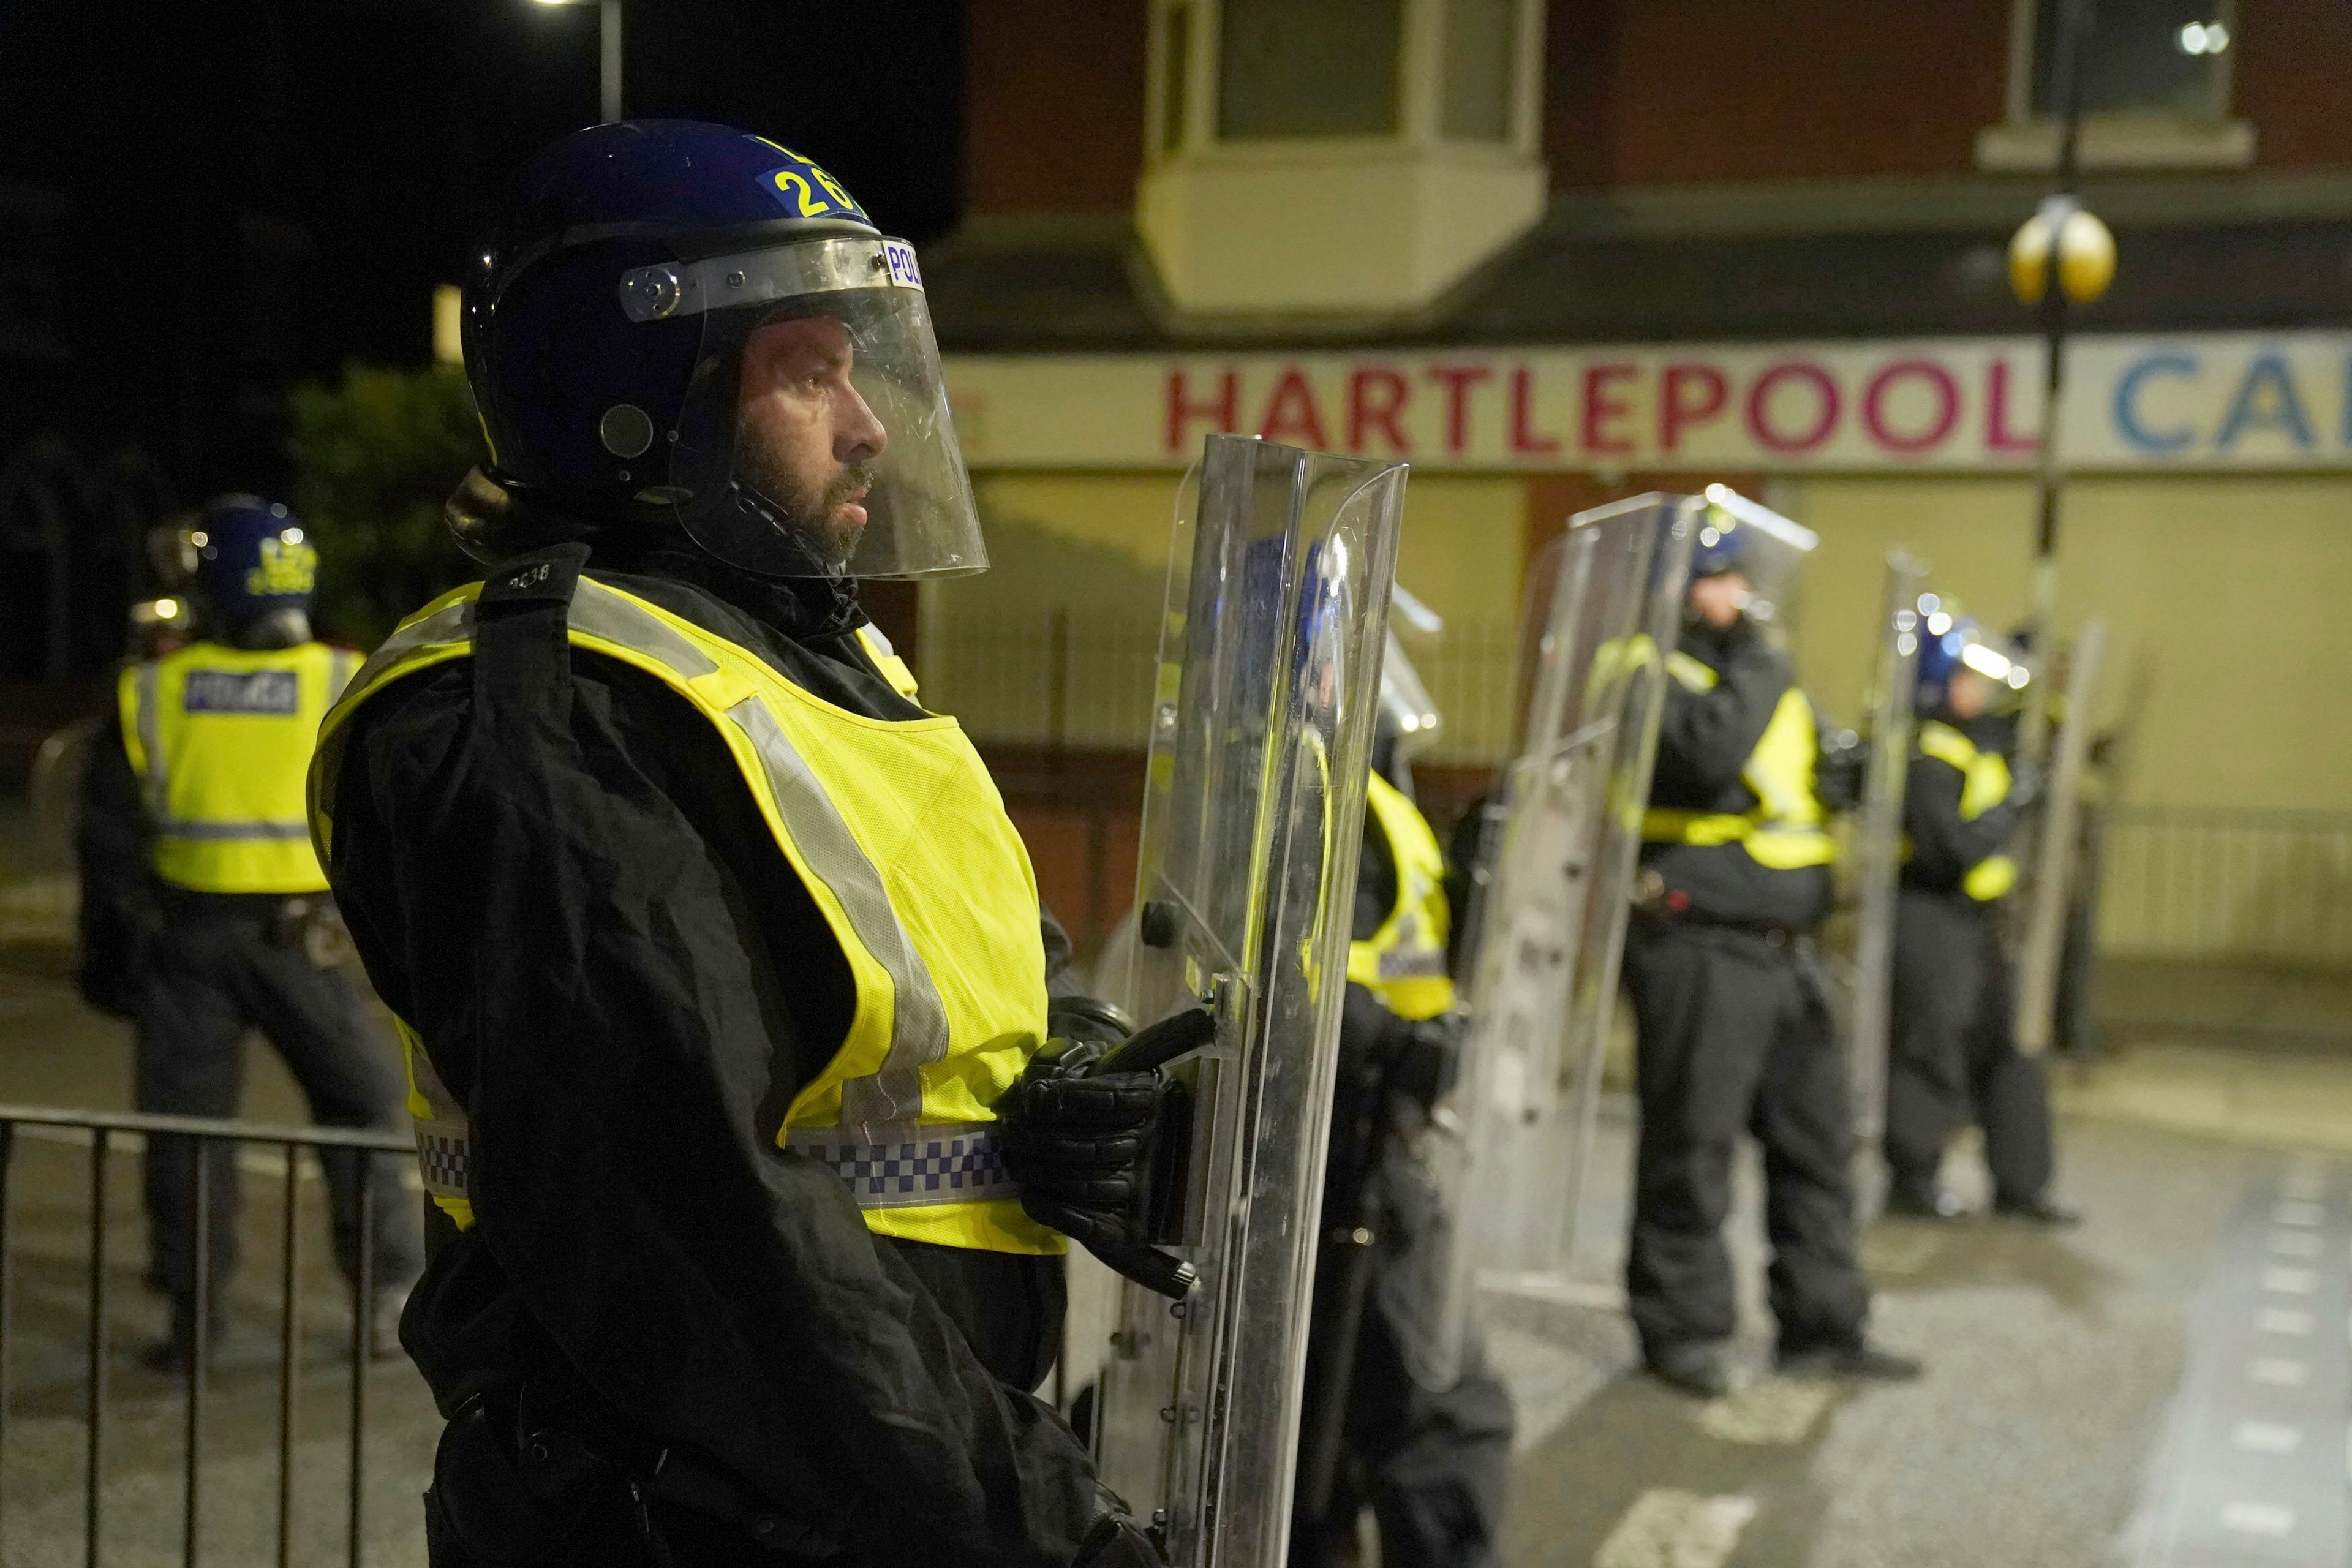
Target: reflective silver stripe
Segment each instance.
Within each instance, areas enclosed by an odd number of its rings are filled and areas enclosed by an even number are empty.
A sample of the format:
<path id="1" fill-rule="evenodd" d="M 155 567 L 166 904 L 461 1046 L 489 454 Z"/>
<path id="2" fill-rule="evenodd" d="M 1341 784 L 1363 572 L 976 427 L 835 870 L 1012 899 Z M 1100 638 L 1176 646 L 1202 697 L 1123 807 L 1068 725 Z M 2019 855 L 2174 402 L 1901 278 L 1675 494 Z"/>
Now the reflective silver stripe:
<path id="1" fill-rule="evenodd" d="M 895 1139 L 921 1111 L 920 1066 L 944 1059 L 950 1046 L 950 1025 L 927 964 L 904 931 L 879 876 L 823 788 L 761 699 L 753 695 L 727 710 L 727 717 L 751 739 L 795 841 L 812 872 L 831 889 L 861 942 L 893 981 L 894 1002 L 890 1042 L 884 1062 L 874 1073 L 842 1084 L 842 1121 L 877 1143 Z"/>
<path id="2" fill-rule="evenodd" d="M 168 806 L 168 768 L 162 748 L 160 704 L 160 663 L 151 661 L 141 666 L 136 681 L 137 705 L 136 722 L 145 763 L 142 784 L 150 817 L 162 818 Z"/>
<path id="3" fill-rule="evenodd" d="M 160 816 L 153 826 L 158 837 L 191 841 L 278 841 L 306 840 L 310 837 L 309 825 L 302 821 L 189 821 Z"/>
<path id="4" fill-rule="evenodd" d="M 468 599 L 454 603 L 395 633 L 367 658 L 345 689 L 362 689 L 392 666 L 419 647 L 442 643 L 472 643 L 475 601 Z"/>
<path id="5" fill-rule="evenodd" d="M 913 1125 L 922 1105 L 919 1068 L 945 1058 L 950 1041 L 944 1006 L 926 964 L 897 916 L 880 875 L 764 701 L 754 694 L 725 712 L 752 743 L 781 811 L 807 867 L 834 894 L 857 939 L 891 979 L 894 1000 L 890 1042 L 882 1064 L 873 1074 L 845 1080 L 842 1087 L 842 1125 L 857 1129 L 866 1142 L 879 1144 L 915 1135 Z M 650 656 L 687 679 L 716 672 L 718 664 L 681 635 L 617 594 L 583 577 L 572 601 L 571 625 L 583 632 Z"/>
<path id="6" fill-rule="evenodd" d="M 1018 1186 L 1005 1170 L 995 1128 L 988 1123 L 915 1127 L 884 1142 L 861 1141 L 838 1129 L 795 1129 L 788 1134 L 785 1147 L 793 1153 L 830 1167 L 850 1190 L 861 1208 L 875 1209 L 1003 1199 L 1017 1196 Z"/>
<path id="7" fill-rule="evenodd" d="M 618 595 L 583 577 L 577 584 L 567 617 L 572 628 L 647 655 L 688 680 L 715 673 L 720 667 L 692 641 Z"/>

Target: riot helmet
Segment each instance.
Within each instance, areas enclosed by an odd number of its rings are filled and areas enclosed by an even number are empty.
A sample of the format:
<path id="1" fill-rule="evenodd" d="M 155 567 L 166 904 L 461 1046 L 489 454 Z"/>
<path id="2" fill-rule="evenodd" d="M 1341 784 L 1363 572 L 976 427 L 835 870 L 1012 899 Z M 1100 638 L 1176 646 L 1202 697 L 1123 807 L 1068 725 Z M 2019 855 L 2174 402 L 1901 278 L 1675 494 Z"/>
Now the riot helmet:
<path id="1" fill-rule="evenodd" d="M 1741 618 L 1784 642 L 1793 626 L 1805 561 L 1819 542 L 1816 534 L 1720 483 L 1706 487 L 1693 543 L 1685 619 L 1724 630 Z"/>
<path id="2" fill-rule="evenodd" d="M 1916 669 L 1917 708 L 1921 712 L 1948 714 L 1963 719 L 2013 710 L 2032 676 L 2022 651 L 2013 643 L 1989 632 L 1976 617 L 1961 613 L 1957 603 L 1929 592 L 1918 599 L 1919 651 Z"/>
<path id="3" fill-rule="evenodd" d="M 310 640 L 310 616 L 316 590 L 318 554 L 297 517 L 283 504 L 247 494 L 228 494 L 205 507 L 184 531 L 185 555 L 193 560 L 190 589 L 203 633 L 245 648 L 289 647 Z"/>
<path id="4" fill-rule="evenodd" d="M 485 505 L 478 486 L 451 512 L 462 542 L 478 556 L 622 525 L 677 525 L 703 551 L 746 571 L 774 577 L 905 577 L 978 572 L 987 564 L 913 247 L 883 235 L 841 184 L 809 158 L 760 136 L 693 121 L 647 121 L 592 126 L 557 142 L 525 172 L 520 204 L 465 291 L 464 356 L 491 452 L 488 479 L 513 505 Z"/>

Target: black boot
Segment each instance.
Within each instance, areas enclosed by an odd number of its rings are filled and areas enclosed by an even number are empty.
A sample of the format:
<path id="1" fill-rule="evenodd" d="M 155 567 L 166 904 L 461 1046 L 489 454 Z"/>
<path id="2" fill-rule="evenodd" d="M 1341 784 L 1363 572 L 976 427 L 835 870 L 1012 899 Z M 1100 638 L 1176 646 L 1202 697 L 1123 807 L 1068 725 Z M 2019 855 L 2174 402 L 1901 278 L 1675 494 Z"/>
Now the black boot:
<path id="1" fill-rule="evenodd" d="M 1645 1366 L 1652 1375 L 1673 1388 L 1702 1399 L 1722 1398 L 1733 1391 L 1733 1380 L 1727 1347 L 1717 1342 L 1699 1342 L 1666 1347 L 1645 1354 Z"/>
<path id="2" fill-rule="evenodd" d="M 139 1352 L 139 1360 L 149 1371 L 174 1376 L 185 1373 L 195 1359 L 198 1318 L 193 1301 L 174 1300 L 170 1331 Z M 205 1359 L 207 1365 L 217 1360 L 226 1323 L 216 1304 L 205 1320 Z"/>

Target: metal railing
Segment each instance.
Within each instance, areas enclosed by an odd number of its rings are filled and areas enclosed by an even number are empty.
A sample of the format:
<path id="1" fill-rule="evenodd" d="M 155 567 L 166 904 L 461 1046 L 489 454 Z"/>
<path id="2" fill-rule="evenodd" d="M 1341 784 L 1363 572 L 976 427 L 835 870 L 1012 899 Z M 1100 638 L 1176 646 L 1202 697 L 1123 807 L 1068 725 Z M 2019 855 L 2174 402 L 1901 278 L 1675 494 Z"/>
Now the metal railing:
<path id="1" fill-rule="evenodd" d="M 957 716 L 969 734 L 982 742 L 1027 747 L 1141 751 L 1147 742 L 1158 661 L 1159 617 L 1128 612 L 1093 612 L 1064 606 L 1024 616 L 943 615 L 926 624 L 920 655 L 925 705 Z M 1454 765 L 1493 763 L 1507 755 L 1516 726 L 1517 629 L 1510 623 L 1451 622 L 1439 638 L 1410 651 L 1445 724 L 1425 761 Z"/>
<path id="2" fill-rule="evenodd" d="M 213 1301 L 211 1146 L 225 1142 L 277 1151 L 282 1191 L 276 1415 L 275 1563 L 287 1568 L 296 1560 L 296 1459 L 303 1314 L 302 1152 L 351 1151 L 359 1153 L 409 1153 L 414 1144 L 399 1132 L 321 1127 L 294 1128 L 234 1121 L 0 1105 L 0 1506 L 8 1499 L 10 1443 L 19 1423 L 12 1369 L 23 1353 L 17 1342 L 20 1135 L 87 1142 L 87 1247 L 80 1399 L 83 1563 L 95 1568 L 106 1561 L 110 1400 L 110 1357 L 111 1159 L 155 1138 L 184 1139 L 194 1173 L 188 1205 L 194 1301 Z M 367 1534 L 364 1505 L 374 1307 L 373 1186 L 383 1179 L 376 1159 L 356 1158 L 358 1229 L 351 1327 L 347 1430 L 348 1488 L 342 1516 L 344 1561 L 359 1568 Z M 205 1536 L 205 1426 L 213 1312 L 200 1307 L 190 1319 L 193 1337 L 181 1381 L 184 1400 L 179 1558 L 189 1568 L 202 1561 Z M 25 1542 L 0 1541 L 0 1552 L 14 1563 Z"/>
<path id="3" fill-rule="evenodd" d="M 2110 955 L 2136 958 L 2179 958 L 2263 965 L 2334 968 L 2352 965 L 2352 812 L 2123 805 L 2108 811 L 2101 826 L 2100 948 Z"/>

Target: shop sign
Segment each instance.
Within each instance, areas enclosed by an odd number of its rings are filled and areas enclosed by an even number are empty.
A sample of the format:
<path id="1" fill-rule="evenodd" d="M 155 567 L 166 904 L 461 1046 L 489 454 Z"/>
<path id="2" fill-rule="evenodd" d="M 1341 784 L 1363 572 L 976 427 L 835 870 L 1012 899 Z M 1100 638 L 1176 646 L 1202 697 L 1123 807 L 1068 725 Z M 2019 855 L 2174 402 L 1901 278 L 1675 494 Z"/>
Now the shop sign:
<path id="1" fill-rule="evenodd" d="M 961 356 L 949 362 L 949 384 L 967 457 L 975 468 L 1169 468 L 1191 460 L 1207 432 L 1224 430 L 1444 470 L 2030 470 L 2039 463 L 2043 375 L 2041 342 L 2029 338 L 1826 343 L 1069 356 Z M 2352 468 L 2352 333 L 2082 335 L 2070 347 L 2061 451 L 2079 469 Z"/>

